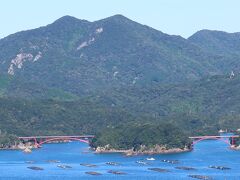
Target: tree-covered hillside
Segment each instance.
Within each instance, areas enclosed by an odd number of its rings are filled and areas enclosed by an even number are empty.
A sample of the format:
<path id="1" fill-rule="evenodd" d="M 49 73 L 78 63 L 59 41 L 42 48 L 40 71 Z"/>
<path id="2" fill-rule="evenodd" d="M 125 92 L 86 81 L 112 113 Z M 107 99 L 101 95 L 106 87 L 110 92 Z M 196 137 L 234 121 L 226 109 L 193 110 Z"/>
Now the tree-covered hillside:
<path id="1" fill-rule="evenodd" d="M 117 89 L 103 93 L 100 97 L 92 96 L 92 100 L 110 105 L 130 111 L 135 114 L 144 114 L 154 119 L 176 123 L 187 129 L 191 129 L 197 133 L 199 128 L 199 132 L 204 129 L 209 131 L 211 129 L 216 132 L 220 129 L 224 128 L 235 129 L 240 127 L 239 115 L 240 115 L 239 107 L 240 87 L 240 77 L 237 73 L 232 79 L 229 75 L 225 76 L 216 76 L 204 78 L 198 81 L 181 84 L 151 86 L 147 88 L 135 88 L 137 87 L 122 89 Z"/>
<path id="2" fill-rule="evenodd" d="M 28 135 L 47 135 L 88 134 L 94 134 L 103 128 L 117 124 L 126 122 L 131 121 L 138 120 L 137 118 L 126 112 L 120 109 L 108 107 L 98 104 L 90 103 L 87 101 L 83 100 L 67 102 L 51 100 L 28 100 L 8 98 L 0 98 L 0 129 L 6 131 L 11 134 L 15 134 L 19 136 Z"/>
<path id="3" fill-rule="evenodd" d="M 115 89 L 108 91 L 83 98 L 70 99 L 53 97 L 34 99 L 22 99 L 10 97 L 4 97 L 0 99 L 0 129 L 11 134 L 22 135 L 39 135 L 82 134 L 102 134 L 103 138 L 115 137 L 110 135 L 116 128 L 120 130 L 115 133 L 121 133 L 127 127 L 123 124 L 135 122 L 139 126 L 128 126 L 136 130 L 146 123 L 162 125 L 158 135 L 162 137 L 162 132 L 166 127 L 166 131 L 175 129 L 173 134 L 175 133 L 182 137 L 193 135 L 216 134 L 219 129 L 230 129 L 235 130 L 240 127 L 239 114 L 239 93 L 240 78 L 238 74 L 231 78 L 228 76 L 218 76 L 206 78 L 195 82 L 175 85 L 153 86 L 144 89 L 138 88 L 120 89 Z M 169 145 L 177 143 L 173 138 Z M 107 143 L 99 139 L 98 143 Z M 169 128 L 165 124 L 166 122 L 170 123 Z M 135 136 L 133 134 L 129 141 Z M 180 131 L 185 134 L 181 135 Z"/>
<path id="4" fill-rule="evenodd" d="M 155 146 L 155 145 L 159 145 L 166 146 L 167 149 L 176 148 L 180 148 L 184 149 L 186 146 L 190 147 L 191 143 L 186 133 L 180 129 L 180 128 L 169 123 L 153 123 L 155 124 L 149 123 L 142 124 L 138 123 L 129 123 L 114 127 L 110 127 L 105 129 L 96 135 L 91 144 L 91 146 L 95 148 L 100 147 L 108 146 L 109 149 L 114 148 L 112 149 L 124 150 L 133 149 L 135 151 L 139 150 L 143 145 L 147 148 L 151 148 Z"/>
<path id="5" fill-rule="evenodd" d="M 105 138 L 109 138 L 108 135 L 115 131 L 117 133 L 124 131 L 126 138 L 121 148 L 126 147 L 144 145 L 148 146 L 154 143 L 161 143 L 169 148 L 178 146 L 183 147 L 189 142 L 187 137 L 188 131 L 184 131 L 169 124 L 158 122 L 142 114 L 133 114 L 130 112 L 114 107 L 107 106 L 103 104 L 97 104 L 85 100 L 73 101 L 40 100 L 28 100 L 8 98 L 0 98 L 0 129 L 2 133 L 0 133 L 0 147 L 8 147 L 8 144 L 14 143 L 17 140 L 16 136 L 47 135 L 63 135 L 80 134 L 78 135 L 87 134 L 107 134 Z M 114 142 L 118 144 L 117 134 L 116 136 L 110 136 L 114 139 L 106 139 L 105 143 L 110 143 Z M 142 135 L 142 141 L 135 144 L 133 139 L 140 138 L 142 132 L 145 138 Z M 97 136 L 96 145 L 102 143 L 102 136 Z M 149 141 L 153 134 L 156 136 L 154 141 Z M 156 123 L 160 123 L 157 129 L 154 129 Z M 147 132 L 143 133 L 142 129 L 146 129 Z M 150 126 L 146 124 L 148 122 L 152 124 Z M 135 131 L 135 134 L 129 133 Z M 126 126 L 126 124 L 130 125 L 131 126 Z M 161 139 L 157 139 L 160 137 L 161 135 Z M 128 128 L 125 132 L 126 127 Z"/>
<path id="6" fill-rule="evenodd" d="M 213 44 L 224 44 L 229 43 L 228 48 L 217 47 L 211 49 L 211 54 L 208 50 L 208 46 L 214 46 L 204 39 L 215 39 L 210 36 L 203 36 L 207 38 L 197 38 L 199 33 L 186 40 L 179 36 L 169 35 L 156 30 L 133 21 L 121 15 L 116 15 L 105 19 L 93 22 L 89 22 L 85 20 L 80 20 L 69 16 L 65 16 L 48 25 L 36 29 L 18 32 L 0 40 L 0 67 L 1 75 L 11 77 L 11 81 L 7 87 L 9 91 L 14 91 L 13 94 L 19 93 L 26 98 L 28 96 L 22 92 L 16 91 L 15 86 L 32 90 L 31 88 L 36 86 L 38 90 L 38 94 L 44 94 L 46 88 L 51 89 L 60 89 L 65 92 L 71 93 L 84 96 L 90 93 L 100 92 L 105 89 L 119 88 L 137 86 L 144 87 L 156 84 L 176 83 L 180 83 L 192 80 L 196 80 L 206 76 L 220 74 L 226 74 L 239 67 L 238 55 L 227 52 L 236 52 L 236 48 L 231 47 L 231 43 L 238 44 L 239 40 L 238 36 L 230 34 L 218 32 L 214 33 L 214 37 L 223 37 L 216 40 Z M 219 56 L 219 48 L 223 50 Z M 201 43 L 198 39 L 202 39 Z"/>

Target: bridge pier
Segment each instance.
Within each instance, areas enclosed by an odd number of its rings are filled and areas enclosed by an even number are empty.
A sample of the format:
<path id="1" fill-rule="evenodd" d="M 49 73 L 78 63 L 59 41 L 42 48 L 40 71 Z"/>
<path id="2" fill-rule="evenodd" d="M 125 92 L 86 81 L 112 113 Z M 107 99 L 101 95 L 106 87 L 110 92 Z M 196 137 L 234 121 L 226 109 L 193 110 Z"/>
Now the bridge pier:
<path id="1" fill-rule="evenodd" d="M 235 141 L 234 137 L 231 137 L 231 145 L 235 145 Z"/>
<path id="2" fill-rule="evenodd" d="M 35 147 L 39 147 L 39 145 L 37 139 L 38 138 L 34 138 L 34 145 Z"/>

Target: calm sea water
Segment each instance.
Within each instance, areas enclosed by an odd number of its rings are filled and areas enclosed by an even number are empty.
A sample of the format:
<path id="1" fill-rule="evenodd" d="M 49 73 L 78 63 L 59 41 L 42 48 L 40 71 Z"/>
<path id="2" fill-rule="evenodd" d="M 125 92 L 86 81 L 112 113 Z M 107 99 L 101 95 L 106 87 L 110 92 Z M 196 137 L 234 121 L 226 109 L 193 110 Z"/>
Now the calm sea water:
<path id="1" fill-rule="evenodd" d="M 233 151 L 228 149 L 227 145 L 220 141 L 210 140 L 206 141 L 203 141 L 196 145 L 194 150 L 192 152 L 167 155 L 141 156 L 126 157 L 120 154 L 94 154 L 89 150 L 87 145 L 79 142 L 74 142 L 62 144 L 49 144 L 45 145 L 40 149 L 35 150 L 30 154 L 26 154 L 20 151 L 0 151 L 0 179 L 55 179 L 53 180 L 62 179 L 105 179 L 134 179 L 138 180 L 159 179 L 193 179 L 188 177 L 188 175 L 193 174 L 207 175 L 212 177 L 214 179 L 219 179 L 236 180 L 240 179 L 240 151 Z M 59 160 L 63 164 L 72 166 L 72 169 L 64 169 L 58 168 L 56 163 L 50 163 L 46 160 Z M 144 159 L 148 157 L 154 157 L 156 161 L 149 161 L 150 165 L 141 165 L 136 163 L 136 161 Z M 172 172 L 162 173 L 147 170 L 151 167 L 157 167 L 167 169 Z M 232 170 L 219 170 L 207 168 L 211 165 L 217 165 L 230 167 Z M 196 170 L 188 171 L 175 169 L 176 166 L 188 166 L 196 168 Z M 126 175 L 119 175 L 109 174 L 107 170 L 116 170 L 126 172 Z M 163 159 L 175 160 L 179 160 L 180 164 L 171 164 L 162 162 Z M 86 171 L 95 171 L 103 174 L 100 176 L 94 176 L 85 174 Z M 26 168 L 29 166 L 37 166 L 45 169 L 42 171 L 37 171 Z M 111 161 L 118 162 L 122 165 L 116 166 L 111 166 L 104 164 Z M 80 165 L 80 163 L 88 163 L 97 165 L 97 167 L 85 167 Z M 34 164 L 28 164 L 24 161 L 34 161 Z"/>

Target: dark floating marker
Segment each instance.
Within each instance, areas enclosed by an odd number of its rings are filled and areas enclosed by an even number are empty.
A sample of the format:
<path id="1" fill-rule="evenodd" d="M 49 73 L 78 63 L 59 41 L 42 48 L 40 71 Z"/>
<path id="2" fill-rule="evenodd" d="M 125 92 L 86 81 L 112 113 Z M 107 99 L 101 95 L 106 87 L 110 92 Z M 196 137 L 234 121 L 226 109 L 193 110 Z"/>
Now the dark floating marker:
<path id="1" fill-rule="evenodd" d="M 33 170 L 45 170 L 43 168 L 34 166 L 30 166 L 32 167 L 26 167 Z"/>
<path id="2" fill-rule="evenodd" d="M 212 180 L 212 178 L 208 176 L 200 175 L 188 175 L 189 177 L 197 179 L 210 180 Z"/>
<path id="3" fill-rule="evenodd" d="M 94 175 L 98 176 L 99 175 L 103 175 L 100 173 L 91 171 L 89 172 L 85 172 L 85 173 L 90 175 Z"/>
<path id="4" fill-rule="evenodd" d="M 160 172 L 164 173 L 165 172 L 171 172 L 169 170 L 160 168 L 148 168 L 148 170 L 157 171 L 155 172 Z"/>
<path id="5" fill-rule="evenodd" d="M 221 166 L 209 166 L 209 168 L 211 168 L 221 170 L 230 170 L 232 168 Z"/>
<path id="6" fill-rule="evenodd" d="M 127 173 L 119 171 L 109 170 L 108 173 L 110 173 L 118 175 L 125 175 Z"/>
<path id="7" fill-rule="evenodd" d="M 82 163 L 79 165 L 87 167 L 97 167 L 97 165 L 92 164 L 88 164 Z"/>
<path id="8" fill-rule="evenodd" d="M 175 167 L 176 169 L 185 170 L 196 170 L 196 169 L 192 167 L 181 166 L 179 167 Z"/>

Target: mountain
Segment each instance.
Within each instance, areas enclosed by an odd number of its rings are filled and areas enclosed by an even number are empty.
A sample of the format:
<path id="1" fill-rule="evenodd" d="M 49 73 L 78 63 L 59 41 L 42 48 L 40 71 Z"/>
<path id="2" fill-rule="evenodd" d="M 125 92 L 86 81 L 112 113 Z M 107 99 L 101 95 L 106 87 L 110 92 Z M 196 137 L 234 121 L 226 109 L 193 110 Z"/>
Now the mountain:
<path id="1" fill-rule="evenodd" d="M 239 63 L 237 59 L 233 59 L 229 65 L 227 56 L 222 57 L 221 63 L 219 63 L 219 57 L 217 50 L 210 53 L 207 49 L 202 47 L 201 43 L 196 43 L 194 36 L 188 39 L 177 36 L 165 34 L 152 28 L 133 21 L 121 15 L 116 15 L 99 21 L 91 22 L 84 20 L 80 20 L 70 16 L 65 16 L 46 26 L 31 30 L 16 33 L 0 40 L 0 70 L 2 78 L 8 81 L 2 89 L 3 94 L 19 97 L 36 96 L 42 97 L 55 90 L 59 90 L 64 94 L 82 96 L 91 94 L 115 87 L 127 87 L 136 86 L 145 87 L 146 85 L 170 83 L 179 83 L 191 80 L 196 80 L 209 75 L 224 74 L 229 73 Z M 222 67 L 222 61 L 226 62 L 227 66 Z"/>
<path id="2" fill-rule="evenodd" d="M 239 56 L 240 48 L 240 33 L 230 33 L 219 31 L 205 30 L 201 30 L 189 37 L 188 40 L 194 43 L 206 51 L 207 51 L 220 54 L 230 53 L 231 54 L 238 54 Z"/>
<path id="3" fill-rule="evenodd" d="M 189 37 L 188 40 L 199 47 L 205 52 L 215 55 L 217 57 L 214 59 L 209 59 L 210 63 L 216 67 L 222 70 L 222 72 L 227 72 L 232 71 L 239 72 L 240 64 L 240 33 L 230 33 L 219 31 L 206 30 L 202 30 Z"/>
<path id="4" fill-rule="evenodd" d="M 48 25 L 36 29 L 18 32 L 0 40 L 0 131 L 6 142 L 11 141 L 13 135 L 50 134 L 62 134 L 97 133 L 106 128 L 124 127 L 128 122 L 134 128 L 150 123 L 150 128 L 156 124 L 168 122 L 177 127 L 185 134 L 213 134 L 222 128 L 236 129 L 240 127 L 239 116 L 239 92 L 240 82 L 239 69 L 240 65 L 239 56 L 239 33 L 228 33 L 216 31 L 203 30 L 186 39 L 179 36 L 169 35 L 131 20 L 121 15 L 116 15 L 99 21 L 91 22 L 69 16 L 65 16 Z M 228 76 L 233 70 L 235 75 Z"/>

